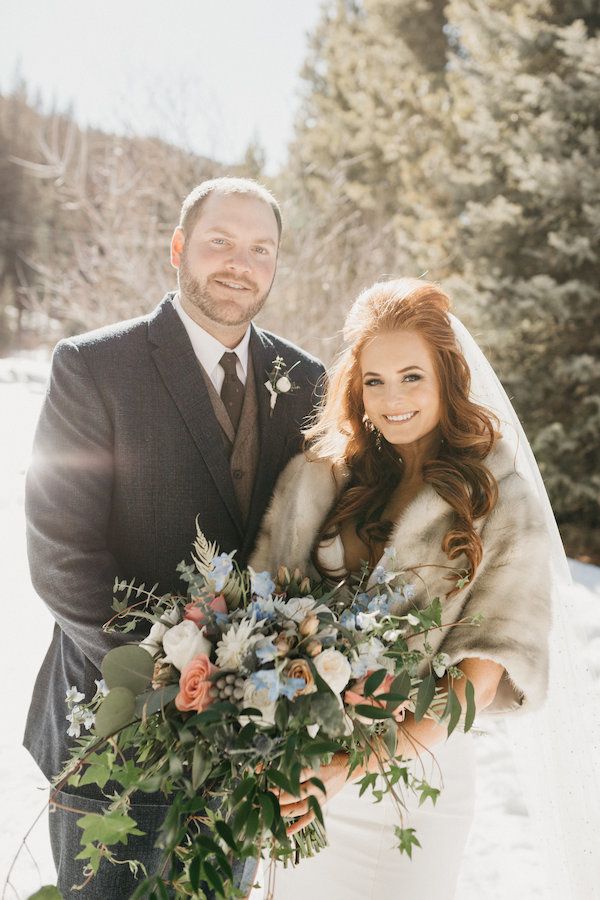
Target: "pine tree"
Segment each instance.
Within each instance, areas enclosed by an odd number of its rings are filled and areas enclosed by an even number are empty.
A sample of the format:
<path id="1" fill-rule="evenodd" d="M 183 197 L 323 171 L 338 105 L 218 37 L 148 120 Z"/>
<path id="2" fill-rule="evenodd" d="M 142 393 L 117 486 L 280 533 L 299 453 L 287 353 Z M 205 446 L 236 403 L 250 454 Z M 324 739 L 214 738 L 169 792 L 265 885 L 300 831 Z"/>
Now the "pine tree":
<path id="1" fill-rule="evenodd" d="M 374 264 L 392 269 L 396 274 L 419 274 L 426 269 L 442 270 L 445 256 L 444 239 L 436 209 L 447 201 L 447 186 L 441 174 L 446 156 L 448 98 L 445 82 L 447 39 L 445 33 L 444 0 L 336 0 L 327 6 L 312 39 L 311 53 L 304 70 L 305 93 L 291 150 L 291 167 L 304 190 L 309 208 L 317 210 L 326 233 L 336 233 L 336 245 L 347 259 L 358 254 L 360 264 L 374 258 Z M 382 245 L 378 254 L 370 248 L 365 261 L 358 249 L 375 234 Z"/>
<path id="2" fill-rule="evenodd" d="M 461 264 L 464 289 L 478 306 L 498 371 L 514 401 L 537 455 L 559 521 L 567 531 L 570 522 L 584 529 L 600 528 L 600 164 L 600 18 L 594 2 L 529 0 L 518 4 L 504 0 L 451 0 L 447 10 L 455 53 L 450 68 L 454 124 L 462 142 L 453 177 L 460 232 Z"/>

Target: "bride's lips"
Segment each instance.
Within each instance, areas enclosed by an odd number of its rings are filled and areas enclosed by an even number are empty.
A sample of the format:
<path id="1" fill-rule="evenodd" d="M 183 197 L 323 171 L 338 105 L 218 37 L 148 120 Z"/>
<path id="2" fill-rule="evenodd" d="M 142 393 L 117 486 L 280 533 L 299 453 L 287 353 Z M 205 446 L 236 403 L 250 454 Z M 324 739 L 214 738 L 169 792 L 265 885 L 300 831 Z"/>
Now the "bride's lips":
<path id="1" fill-rule="evenodd" d="M 411 421 L 418 413 L 418 411 L 411 411 L 406 413 L 391 415 L 382 415 L 389 423 L 396 424 Z"/>

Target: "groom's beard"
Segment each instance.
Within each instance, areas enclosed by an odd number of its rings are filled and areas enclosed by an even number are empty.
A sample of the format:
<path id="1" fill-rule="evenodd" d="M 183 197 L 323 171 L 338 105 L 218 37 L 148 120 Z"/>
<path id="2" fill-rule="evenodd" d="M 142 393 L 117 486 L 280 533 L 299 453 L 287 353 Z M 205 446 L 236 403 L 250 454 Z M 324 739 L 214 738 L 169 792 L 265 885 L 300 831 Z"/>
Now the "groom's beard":
<path id="1" fill-rule="evenodd" d="M 256 284 L 247 278 L 232 277 L 229 273 L 216 273 L 201 281 L 192 274 L 188 265 L 185 250 L 181 257 L 178 272 L 178 281 L 180 294 L 189 303 L 200 311 L 210 320 L 221 325 L 236 326 L 249 323 L 263 307 L 271 288 L 272 283 L 264 294 L 259 294 Z M 229 300 L 224 300 L 222 295 L 217 297 L 210 289 L 215 280 L 233 280 L 249 288 L 249 292 L 243 292 L 238 302 L 234 296 Z"/>

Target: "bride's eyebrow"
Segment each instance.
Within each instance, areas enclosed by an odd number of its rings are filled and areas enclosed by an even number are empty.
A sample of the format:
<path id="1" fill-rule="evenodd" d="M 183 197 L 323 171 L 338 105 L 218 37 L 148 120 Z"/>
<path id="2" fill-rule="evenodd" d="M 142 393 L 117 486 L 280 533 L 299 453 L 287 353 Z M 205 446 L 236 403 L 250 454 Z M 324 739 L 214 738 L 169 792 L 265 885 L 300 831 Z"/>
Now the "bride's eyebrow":
<path id="1" fill-rule="evenodd" d="M 426 371 L 419 366 L 415 365 L 410 365 L 402 369 L 398 370 L 396 374 L 402 374 L 410 370 L 418 369 L 420 371 Z M 375 376 L 377 377 L 381 377 L 380 373 L 368 371 L 370 372 L 364 372 L 363 377 L 371 377 Z"/>

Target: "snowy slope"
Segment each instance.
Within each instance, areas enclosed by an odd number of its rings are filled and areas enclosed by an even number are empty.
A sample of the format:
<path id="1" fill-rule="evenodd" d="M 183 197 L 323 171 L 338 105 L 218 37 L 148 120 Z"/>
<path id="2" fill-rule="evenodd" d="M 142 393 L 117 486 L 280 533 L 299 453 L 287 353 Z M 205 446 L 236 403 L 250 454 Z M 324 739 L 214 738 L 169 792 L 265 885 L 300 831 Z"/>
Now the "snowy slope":
<path id="1" fill-rule="evenodd" d="M 46 829 L 45 780 L 20 743 L 34 679 L 50 638 L 53 620 L 34 593 L 29 580 L 25 549 L 23 503 L 24 480 L 37 416 L 43 397 L 48 363 L 34 359 L 0 360 L 0 419 L 5 425 L 1 451 L 0 499 L 0 545 L 3 550 L 4 621 L 9 633 L 0 656 L 0 679 L 3 701 L 3 727 L 0 732 L 0 774 L 2 802 L 0 816 L 0 883 L 4 882 L 12 858 L 25 834 L 39 812 L 43 813 L 28 842 L 32 854 L 22 853 L 11 881 L 17 891 L 7 887 L 5 897 L 26 897 L 44 883 L 52 883 L 54 875 Z M 502 726 L 499 722 L 488 735 L 475 738 L 478 758 L 478 798 L 476 816 L 466 854 L 458 894 L 459 900 L 505 900 L 509 898 L 560 900 L 541 893 L 536 888 L 540 864 L 534 851 L 535 836 L 531 831 Z M 577 617 L 576 626 L 589 664 L 600 685 L 600 568 L 572 562 Z"/>

